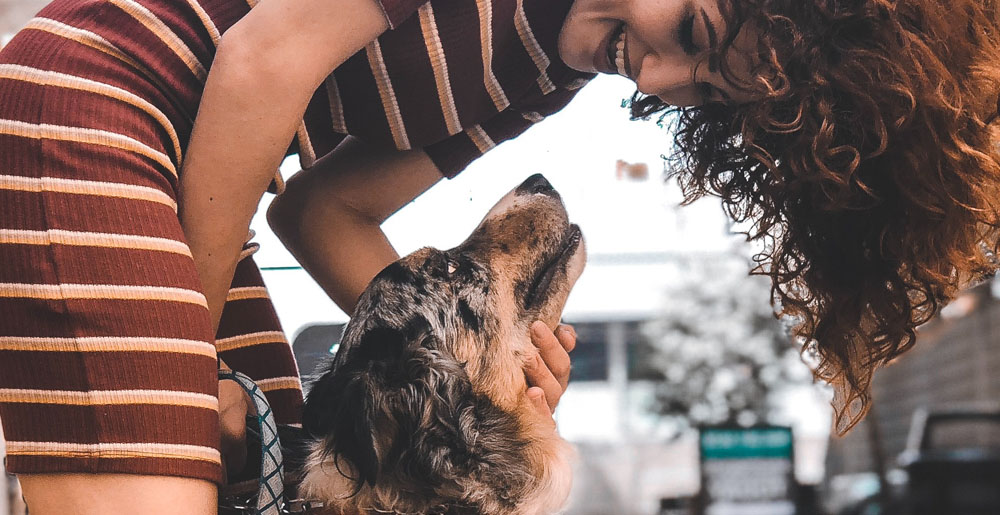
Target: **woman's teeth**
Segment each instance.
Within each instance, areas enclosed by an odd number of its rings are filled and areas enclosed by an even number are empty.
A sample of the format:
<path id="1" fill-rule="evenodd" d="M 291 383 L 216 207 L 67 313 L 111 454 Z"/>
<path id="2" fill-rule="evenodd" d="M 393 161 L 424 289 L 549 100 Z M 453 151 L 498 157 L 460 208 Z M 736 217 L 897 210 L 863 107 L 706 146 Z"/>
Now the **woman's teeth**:
<path id="1" fill-rule="evenodd" d="M 625 62 L 625 44 L 626 34 L 624 30 L 622 30 L 615 45 L 616 52 L 615 53 L 615 65 L 618 73 L 623 76 L 628 77 Z"/>

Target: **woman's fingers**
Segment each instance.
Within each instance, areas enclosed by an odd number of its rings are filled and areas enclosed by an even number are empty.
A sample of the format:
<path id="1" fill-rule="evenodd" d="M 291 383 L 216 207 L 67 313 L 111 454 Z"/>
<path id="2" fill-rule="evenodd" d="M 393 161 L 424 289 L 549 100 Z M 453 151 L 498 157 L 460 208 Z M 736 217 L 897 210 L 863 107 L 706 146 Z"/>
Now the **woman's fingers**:
<path id="1" fill-rule="evenodd" d="M 561 345 L 567 353 L 571 352 L 575 349 L 577 336 L 576 332 L 574 327 L 568 324 L 559 324 L 556 329 L 555 334 Z"/>
<path id="2" fill-rule="evenodd" d="M 538 349 L 539 355 L 550 373 L 557 381 L 563 391 L 568 385 L 571 364 L 568 352 L 564 345 L 563 341 L 570 345 L 575 345 L 575 337 L 571 331 L 569 332 L 560 325 L 555 334 L 543 322 L 534 322 L 531 327 L 531 338 L 533 343 Z M 557 395 L 561 396 L 562 390 Z M 551 395 L 546 396 L 551 400 Z"/>
<path id="3" fill-rule="evenodd" d="M 542 417 L 542 419 L 550 422 L 553 428 L 555 427 L 555 422 L 552 416 L 552 411 L 547 403 L 544 391 L 538 387 L 529 387 L 526 393 L 526 397 L 533 407 Z"/>
<path id="4" fill-rule="evenodd" d="M 563 392 L 563 387 L 552 373 L 548 369 L 540 356 L 537 356 L 531 360 L 525 368 L 525 373 L 529 386 L 536 387 L 543 391 L 545 401 L 549 407 L 550 413 L 555 409 Z"/>
<path id="5" fill-rule="evenodd" d="M 249 398 L 237 382 L 229 380 L 220 380 L 219 385 L 219 409 L 221 440 L 220 447 L 223 457 L 224 470 L 241 471 L 245 465 L 247 452 L 245 444 L 246 430 L 246 416 L 248 412 Z"/>
<path id="6" fill-rule="evenodd" d="M 576 336 L 572 327 L 567 325 L 560 325 L 554 333 L 541 321 L 532 324 L 530 330 L 531 340 L 538 350 L 538 355 L 524 369 L 529 386 L 539 387 L 544 394 L 544 398 L 550 411 L 554 410 L 568 384 L 571 364 L 568 352 L 575 346 Z"/>

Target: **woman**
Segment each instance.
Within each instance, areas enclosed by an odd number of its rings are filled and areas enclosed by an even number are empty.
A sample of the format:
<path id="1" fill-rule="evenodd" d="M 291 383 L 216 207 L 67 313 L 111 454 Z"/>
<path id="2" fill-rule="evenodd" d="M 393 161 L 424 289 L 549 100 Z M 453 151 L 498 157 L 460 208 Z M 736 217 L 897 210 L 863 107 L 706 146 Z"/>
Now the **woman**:
<path id="1" fill-rule="evenodd" d="M 294 178 L 268 214 L 279 235 L 335 300 L 347 309 L 376 270 L 395 257 L 377 224 L 432 184 L 561 106 L 593 72 L 621 73 L 637 81 L 636 116 L 650 115 L 667 106 L 702 105 L 679 111 L 676 156 L 691 197 L 710 191 L 724 196 L 734 218 L 757 220 L 756 235 L 776 238 L 765 263 L 786 313 L 801 316 L 800 335 L 819 340 L 823 377 L 840 382 L 864 401 L 870 369 L 911 342 L 913 328 L 963 281 L 989 266 L 977 243 L 994 246 L 992 192 L 997 166 L 985 123 L 996 107 L 996 14 L 993 2 L 869 1 L 850 2 L 655 0 L 548 2 L 373 2 L 369 0 L 269 0 L 251 9 L 235 0 L 61 1 L 49 7 L 0 54 L 7 72 L 1 86 L 4 214 L 4 310 L 1 400 L 11 469 L 20 474 L 32 512 L 211 513 L 219 460 L 205 449 L 213 445 L 214 350 L 203 345 L 219 327 L 217 345 L 226 362 L 273 386 L 274 405 L 295 407 L 294 369 L 281 342 L 265 341 L 275 327 L 250 258 L 239 260 L 250 217 L 291 139 L 308 169 Z M 545 400 L 553 405 L 564 383 L 562 353 L 545 380 Z M 78 409 L 78 427 L 36 424 L 39 419 L 62 420 Z M 75 372 L 71 388 L 44 371 Z M 23 435 L 17 420 L 30 420 L 36 435 Z M 573 340 L 544 334 L 552 349 Z"/>

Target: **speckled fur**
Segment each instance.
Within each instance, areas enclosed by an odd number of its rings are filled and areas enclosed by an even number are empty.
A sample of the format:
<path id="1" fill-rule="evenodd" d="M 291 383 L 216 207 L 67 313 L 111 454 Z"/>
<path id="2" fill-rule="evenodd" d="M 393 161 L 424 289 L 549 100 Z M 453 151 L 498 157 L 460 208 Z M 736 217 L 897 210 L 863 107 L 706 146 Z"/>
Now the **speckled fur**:
<path id="1" fill-rule="evenodd" d="M 570 490 L 572 449 L 527 402 L 523 364 L 537 353 L 529 338 L 529 325 L 539 318 L 555 328 L 568 293 L 584 267 L 585 249 L 581 238 L 577 244 L 562 203 L 555 191 L 537 193 L 538 178 L 532 178 L 503 198 L 465 242 L 448 252 L 425 247 L 387 267 L 372 282 L 361 298 L 330 368 L 314 384 L 306 402 L 304 427 L 315 439 L 300 489 L 307 497 L 324 500 L 335 508 L 372 513 L 425 514 L 498 514 L 541 515 L 559 512 Z"/>

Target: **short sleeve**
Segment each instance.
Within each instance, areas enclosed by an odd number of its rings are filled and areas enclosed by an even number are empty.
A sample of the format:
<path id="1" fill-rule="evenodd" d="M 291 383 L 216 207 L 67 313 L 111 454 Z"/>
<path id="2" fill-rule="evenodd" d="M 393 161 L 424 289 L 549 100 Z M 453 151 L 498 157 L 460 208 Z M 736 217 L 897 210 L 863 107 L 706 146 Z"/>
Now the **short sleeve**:
<path id="1" fill-rule="evenodd" d="M 428 146 L 423 149 L 437 167 L 444 177 L 451 179 L 458 175 L 472 162 L 500 143 L 514 138 L 545 117 L 560 110 L 568 104 L 578 91 L 560 88 L 543 97 L 541 102 L 531 105 L 511 106 L 483 123 L 466 129 L 440 142 Z"/>
<path id="2" fill-rule="evenodd" d="M 395 29 L 420 8 L 424 4 L 430 0 L 377 0 L 379 3 L 385 15 L 391 29 Z"/>

